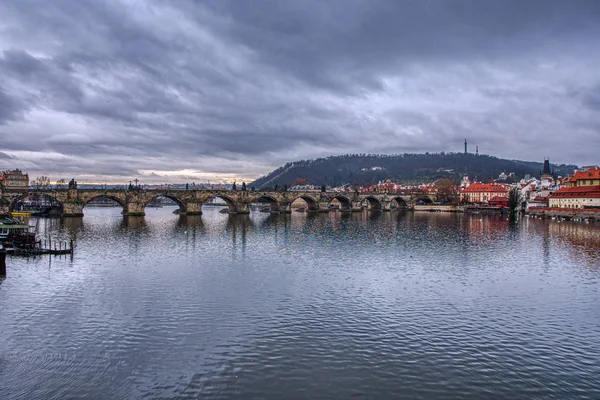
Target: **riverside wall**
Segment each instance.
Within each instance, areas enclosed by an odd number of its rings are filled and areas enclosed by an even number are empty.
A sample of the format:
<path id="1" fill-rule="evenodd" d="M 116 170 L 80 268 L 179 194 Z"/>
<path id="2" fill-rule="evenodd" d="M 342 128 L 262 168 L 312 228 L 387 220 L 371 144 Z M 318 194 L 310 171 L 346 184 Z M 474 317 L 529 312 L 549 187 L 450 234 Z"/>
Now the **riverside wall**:
<path id="1" fill-rule="evenodd" d="M 536 208 L 531 208 L 525 213 L 529 215 L 534 216 L 541 218 L 563 218 L 568 220 L 573 219 L 585 219 L 597 221 L 600 221 L 600 209 L 580 209 L 558 208 L 534 207 Z"/>
<path id="2" fill-rule="evenodd" d="M 450 205 L 414 205 L 414 211 L 439 212 L 464 212 L 464 206 Z"/>

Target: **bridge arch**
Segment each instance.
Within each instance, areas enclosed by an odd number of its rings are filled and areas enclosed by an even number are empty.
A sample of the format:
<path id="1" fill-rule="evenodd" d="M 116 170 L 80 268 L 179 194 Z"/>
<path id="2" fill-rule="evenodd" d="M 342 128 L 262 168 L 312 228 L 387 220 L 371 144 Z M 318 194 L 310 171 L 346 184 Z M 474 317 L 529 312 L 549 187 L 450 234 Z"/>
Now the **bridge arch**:
<path id="1" fill-rule="evenodd" d="M 260 195 L 254 197 L 250 200 L 250 204 L 251 203 L 261 202 L 265 200 L 269 203 L 271 213 L 272 212 L 279 212 L 280 210 L 280 205 L 276 198 L 270 195 L 264 194 L 258 194 Z"/>
<path id="2" fill-rule="evenodd" d="M 332 210 L 332 203 L 335 199 L 336 200 L 340 203 L 340 210 L 347 211 L 353 210 L 352 209 L 352 204 L 351 200 L 347 197 L 342 195 L 337 195 L 332 197 L 331 197 L 328 203 L 328 208 Z"/>
<path id="3" fill-rule="evenodd" d="M 36 194 L 36 192 L 25 192 L 9 201 L 9 211 L 19 211 L 14 208 L 16 207 L 18 203 L 22 202 L 26 197 Z M 39 192 L 38 195 L 41 195 L 50 198 L 50 199 L 61 207 L 63 203 L 54 196 L 50 194 L 47 192 Z"/>
<path id="4" fill-rule="evenodd" d="M 186 206 L 184 202 L 182 200 L 175 196 L 170 194 L 164 193 L 157 193 L 157 194 L 147 199 L 144 204 L 144 208 L 146 208 L 151 202 L 160 197 L 168 198 L 169 199 L 176 203 L 176 204 L 179 208 L 180 212 L 180 214 L 185 214 L 186 210 Z"/>
<path id="5" fill-rule="evenodd" d="M 377 198 L 370 196 L 363 198 L 362 203 L 367 200 L 370 211 L 371 210 L 382 210 L 383 208 L 381 203 Z"/>
<path id="6" fill-rule="evenodd" d="M 415 200 L 415 204 L 422 205 L 429 205 L 433 203 L 433 200 L 428 196 L 420 196 Z"/>
<path id="7" fill-rule="evenodd" d="M 223 200 L 227 204 L 229 211 L 229 213 L 238 213 L 238 212 L 240 208 L 238 204 L 234 199 L 230 197 L 225 193 L 217 192 L 213 192 L 207 197 L 202 201 L 202 205 L 206 204 L 207 203 L 214 198 L 219 198 Z"/>
<path id="8" fill-rule="evenodd" d="M 395 202 L 396 204 L 396 209 L 405 209 L 409 208 L 408 203 L 401 197 L 397 196 L 392 198 L 392 202 Z"/>
<path id="9" fill-rule="evenodd" d="M 315 199 L 310 196 L 306 195 L 300 195 L 294 198 L 293 197 L 292 203 L 298 199 L 301 199 L 305 201 L 307 205 L 307 211 L 318 211 L 319 209 L 318 203 Z"/>
<path id="10" fill-rule="evenodd" d="M 85 199 L 83 203 L 83 208 L 88 205 L 88 204 L 94 200 L 101 198 L 106 198 L 115 202 L 125 210 L 126 209 L 126 205 L 124 201 L 118 197 L 108 194 L 99 193 L 99 194 L 91 196 Z"/>

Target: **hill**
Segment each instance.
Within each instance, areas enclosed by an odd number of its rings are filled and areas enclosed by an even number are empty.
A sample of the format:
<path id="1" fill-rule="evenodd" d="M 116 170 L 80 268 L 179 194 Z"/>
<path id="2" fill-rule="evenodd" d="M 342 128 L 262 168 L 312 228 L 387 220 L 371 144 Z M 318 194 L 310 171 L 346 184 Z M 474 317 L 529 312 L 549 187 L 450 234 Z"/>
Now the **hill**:
<path id="1" fill-rule="evenodd" d="M 291 162 L 254 181 L 249 185 L 257 189 L 277 186 L 291 185 L 296 178 L 303 178 L 313 185 L 326 185 L 334 187 L 346 184 L 357 185 L 369 185 L 388 179 L 398 183 L 417 184 L 433 181 L 440 178 L 448 178 L 458 181 L 466 174 L 473 180 L 487 181 L 498 178 L 501 173 L 512 174 L 508 182 L 521 180 L 526 174 L 539 177 L 544 163 L 502 159 L 493 156 L 458 153 L 410 154 L 406 153 L 395 155 L 377 155 L 355 154 Z M 578 166 L 561 164 L 551 166 L 556 176 L 571 174 Z"/>

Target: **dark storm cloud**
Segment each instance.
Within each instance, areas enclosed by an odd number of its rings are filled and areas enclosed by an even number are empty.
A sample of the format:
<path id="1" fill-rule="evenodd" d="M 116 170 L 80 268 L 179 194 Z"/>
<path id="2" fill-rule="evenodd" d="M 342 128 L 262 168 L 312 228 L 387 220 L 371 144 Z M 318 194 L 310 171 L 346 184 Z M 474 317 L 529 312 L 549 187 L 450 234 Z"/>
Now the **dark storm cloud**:
<path id="1" fill-rule="evenodd" d="M 537 160 L 547 155 L 558 162 L 599 163 L 590 143 L 600 145 L 599 89 L 600 33 L 600 2 L 544 0 L 513 1 L 449 0 L 353 0 L 285 2 L 279 1 L 216 1 L 66 0 L 58 1 L 11 0 L 0 2 L 0 150 L 12 158 L 0 157 L 0 168 L 19 167 L 57 178 L 67 174 L 90 180 L 122 180 L 141 174 L 149 180 L 208 179 L 258 176 L 286 161 L 353 152 L 459 151 L 466 136 L 484 152 L 506 157 Z"/>
<path id="2" fill-rule="evenodd" d="M 22 106 L 19 100 L 8 95 L 4 89 L 0 85 L 0 125 L 1 125 L 17 117 L 22 111 Z"/>

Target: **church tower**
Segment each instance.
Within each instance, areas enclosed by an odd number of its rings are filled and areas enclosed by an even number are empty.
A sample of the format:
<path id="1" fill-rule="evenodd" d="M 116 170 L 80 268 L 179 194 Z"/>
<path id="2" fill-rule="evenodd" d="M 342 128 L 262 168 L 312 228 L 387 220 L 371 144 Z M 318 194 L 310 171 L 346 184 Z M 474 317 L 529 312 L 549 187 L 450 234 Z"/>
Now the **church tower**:
<path id="1" fill-rule="evenodd" d="M 540 174 L 540 178 L 542 189 L 547 189 L 554 185 L 554 178 L 552 172 L 550 168 L 549 158 L 545 158 L 544 160 L 543 169 Z"/>

